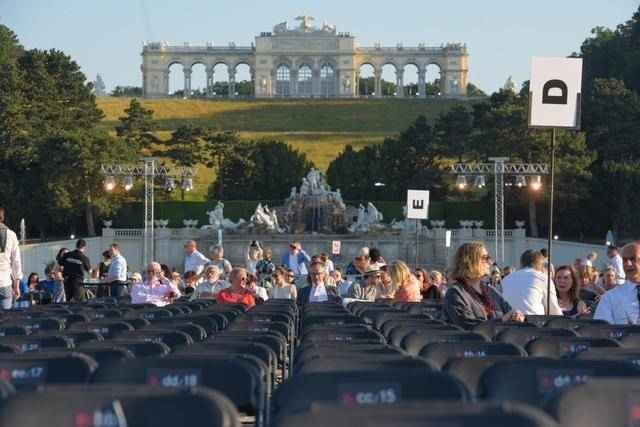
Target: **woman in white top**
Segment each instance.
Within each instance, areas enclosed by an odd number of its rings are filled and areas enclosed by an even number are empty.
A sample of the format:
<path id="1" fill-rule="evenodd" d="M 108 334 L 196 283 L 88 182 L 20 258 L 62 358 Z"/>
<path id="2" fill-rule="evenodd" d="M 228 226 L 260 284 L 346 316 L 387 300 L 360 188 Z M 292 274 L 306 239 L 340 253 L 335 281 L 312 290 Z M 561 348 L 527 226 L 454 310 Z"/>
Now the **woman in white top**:
<path id="1" fill-rule="evenodd" d="M 228 260 L 224 258 L 224 249 L 222 245 L 216 245 L 211 247 L 211 262 L 207 265 L 214 265 L 218 267 L 220 271 L 221 276 L 225 279 L 232 269 L 232 265 Z"/>
<path id="2" fill-rule="evenodd" d="M 271 290 L 271 298 L 276 299 L 288 299 L 297 300 L 297 290 L 295 286 L 287 282 L 287 271 L 281 267 L 277 267 L 274 272 L 272 276 L 272 280 L 273 286 Z"/>

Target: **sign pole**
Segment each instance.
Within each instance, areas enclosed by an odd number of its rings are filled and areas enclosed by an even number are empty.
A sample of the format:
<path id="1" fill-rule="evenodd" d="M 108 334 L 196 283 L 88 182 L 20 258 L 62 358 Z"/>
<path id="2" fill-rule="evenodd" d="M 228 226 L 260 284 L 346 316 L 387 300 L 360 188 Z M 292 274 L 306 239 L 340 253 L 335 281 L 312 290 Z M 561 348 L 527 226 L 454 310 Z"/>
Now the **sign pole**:
<path id="1" fill-rule="evenodd" d="M 419 236 L 420 228 L 421 224 L 419 219 L 416 219 L 416 239 L 415 258 L 415 268 L 418 268 L 419 258 Z"/>
<path id="2" fill-rule="evenodd" d="M 551 276 L 551 269 L 553 233 L 554 203 L 554 189 L 555 167 L 556 132 L 556 127 L 552 128 L 551 149 L 550 183 L 550 193 L 549 208 L 548 245 L 547 249 L 548 253 L 547 284 L 547 293 L 546 312 L 548 316 L 550 312 Z"/>

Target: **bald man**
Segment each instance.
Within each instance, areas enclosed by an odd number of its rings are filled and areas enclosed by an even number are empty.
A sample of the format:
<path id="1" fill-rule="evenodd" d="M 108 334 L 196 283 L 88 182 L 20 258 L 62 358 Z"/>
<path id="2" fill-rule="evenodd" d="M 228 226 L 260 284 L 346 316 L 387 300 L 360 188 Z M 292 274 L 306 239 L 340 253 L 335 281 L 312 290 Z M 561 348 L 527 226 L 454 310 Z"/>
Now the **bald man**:
<path id="1" fill-rule="evenodd" d="M 205 266 L 206 265 L 211 262 L 210 260 L 197 250 L 197 243 L 193 240 L 188 240 L 184 246 L 185 251 L 184 266 L 184 272 L 191 271 L 195 272 L 198 276 L 201 274 Z"/>
<path id="2" fill-rule="evenodd" d="M 618 324 L 622 325 L 631 324 L 640 324 L 640 305 L 639 301 L 640 295 L 640 242 L 634 242 L 623 247 L 622 252 L 623 267 L 626 278 L 624 283 L 606 292 L 601 298 L 594 316 L 595 319 L 601 319 L 613 324 Z"/>

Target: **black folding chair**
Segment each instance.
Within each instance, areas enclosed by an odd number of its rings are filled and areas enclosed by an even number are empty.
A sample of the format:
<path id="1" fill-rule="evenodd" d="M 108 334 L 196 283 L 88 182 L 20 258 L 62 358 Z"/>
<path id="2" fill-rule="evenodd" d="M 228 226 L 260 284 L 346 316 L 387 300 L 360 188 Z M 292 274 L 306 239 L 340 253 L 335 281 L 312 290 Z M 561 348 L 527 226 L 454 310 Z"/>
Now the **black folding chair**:
<path id="1" fill-rule="evenodd" d="M 603 347 L 612 348 L 616 348 L 620 346 L 616 341 L 605 338 L 566 337 L 552 336 L 554 337 L 543 337 L 535 339 L 527 344 L 526 349 L 527 353 L 533 357 L 546 357 L 555 358 L 570 357 L 578 353 L 594 348 L 599 348 Z"/>
<path id="2" fill-rule="evenodd" d="M 436 342 L 427 344 L 419 351 L 418 356 L 427 360 L 440 369 L 450 360 L 456 358 L 473 358 L 493 356 L 527 356 L 526 352 L 521 348 L 512 344 L 506 343 L 498 343 L 466 340 L 459 342 Z"/>
<path id="3" fill-rule="evenodd" d="M 189 389 L 171 389 L 148 386 L 114 385 L 102 386 L 86 385 L 74 386 L 48 386 L 36 391 L 20 393 L 14 399 L 10 399 L 0 415 L 0 424 L 6 426 L 34 427 L 49 426 L 89 426 L 130 427 L 170 427 L 179 426 L 202 427 L 241 427 L 238 413 L 226 397 L 215 391 L 197 387 Z"/>
<path id="4" fill-rule="evenodd" d="M 480 397 L 481 390 L 480 385 L 480 380 L 484 371 L 498 362 L 508 360 L 517 360 L 524 356 L 511 356 L 499 355 L 497 356 L 489 356 L 473 358 L 453 358 L 448 360 L 446 364 L 442 367 L 442 371 L 451 374 L 464 384 L 474 397 Z"/>
<path id="5" fill-rule="evenodd" d="M 279 387 L 274 397 L 273 404 L 274 412 L 277 416 L 287 413 L 307 412 L 313 403 L 340 403 L 347 406 L 356 406 L 364 402 L 368 404 L 393 404 L 410 400 L 448 400 L 465 401 L 468 397 L 468 393 L 464 385 L 449 375 L 421 368 L 417 369 L 394 369 L 353 372 L 306 373 L 294 376 Z"/>
<path id="6" fill-rule="evenodd" d="M 402 340 L 401 347 L 403 349 L 410 355 L 415 356 L 419 354 L 423 347 L 431 343 L 435 343 L 439 342 L 443 343 L 450 342 L 465 342 L 469 341 L 478 342 L 487 342 L 486 338 L 480 334 L 460 331 L 426 330 L 421 330 L 409 334 Z"/>
<path id="7" fill-rule="evenodd" d="M 484 336 L 489 340 L 493 340 L 498 334 L 504 330 L 508 329 L 519 328 L 529 328 L 537 326 L 532 323 L 524 322 L 513 322 L 511 321 L 505 322 L 494 320 L 490 320 L 481 323 L 475 326 L 470 330 L 473 332 L 478 333 Z"/>
<path id="8" fill-rule="evenodd" d="M 575 329 L 579 336 L 595 338 L 606 338 L 619 340 L 628 335 L 640 335 L 640 325 L 622 325 L 600 324 L 590 324 L 581 326 Z"/>
<path id="9" fill-rule="evenodd" d="M 519 360 L 501 361 L 488 368 L 482 375 L 481 380 L 482 395 L 487 399 L 498 401 L 513 400 L 537 406 L 543 406 L 555 396 L 559 391 L 571 385 L 582 383 L 592 378 L 605 377 L 640 377 L 640 369 L 626 362 L 599 360 L 574 360 L 564 359 L 524 358 Z"/>
<path id="10" fill-rule="evenodd" d="M 584 383 L 570 387 L 560 393 L 548 406 L 548 411 L 565 427 L 620 426 L 628 427 L 637 426 L 640 421 L 640 389 L 637 378 L 594 378 Z"/>
<path id="11" fill-rule="evenodd" d="M 377 427 L 381 426 L 410 427 L 424 426 L 429 427 L 453 426 L 458 427 L 480 427 L 484 426 L 499 427 L 557 427 L 555 421 L 542 411 L 520 404 L 512 404 L 504 405 L 487 402 L 476 403 L 413 401 L 387 405 L 344 406 L 337 404 L 315 404 L 306 412 L 295 414 L 284 414 L 274 423 L 274 427 L 328 427 Z"/>
<path id="12" fill-rule="evenodd" d="M 578 335 L 573 331 L 568 329 L 542 328 L 533 327 L 531 328 L 511 328 L 501 331 L 494 340 L 498 342 L 505 342 L 520 346 L 520 347 L 525 348 L 528 342 L 538 338 L 551 336 L 570 337 L 574 337 Z"/>
<path id="13" fill-rule="evenodd" d="M 0 344 L 4 344 L 15 345 L 22 353 L 55 349 L 72 349 L 74 345 L 71 339 L 60 336 L 32 335 L 26 336 L 9 336 L 0 338 Z"/>
<path id="14" fill-rule="evenodd" d="M 265 425 L 267 415 L 266 396 L 267 387 L 263 380 L 267 369 L 265 365 L 262 372 L 258 367 L 261 362 L 257 359 L 249 360 L 249 356 L 239 357 L 216 358 L 207 355 L 191 354 L 172 355 L 162 358 L 133 359 L 114 364 L 110 364 L 100 367 L 93 378 L 96 383 L 122 384 L 144 384 L 165 387 L 185 387 L 204 386 L 221 391 L 233 402 L 240 411 L 256 417 L 256 425 L 261 426 Z"/>
<path id="15" fill-rule="evenodd" d="M 46 384 L 58 384 L 87 383 L 97 367 L 97 362 L 85 354 L 66 352 L 40 352 L 19 355 L 5 354 L 0 354 L 0 378 L 9 382 L 18 390 L 31 389 Z"/>

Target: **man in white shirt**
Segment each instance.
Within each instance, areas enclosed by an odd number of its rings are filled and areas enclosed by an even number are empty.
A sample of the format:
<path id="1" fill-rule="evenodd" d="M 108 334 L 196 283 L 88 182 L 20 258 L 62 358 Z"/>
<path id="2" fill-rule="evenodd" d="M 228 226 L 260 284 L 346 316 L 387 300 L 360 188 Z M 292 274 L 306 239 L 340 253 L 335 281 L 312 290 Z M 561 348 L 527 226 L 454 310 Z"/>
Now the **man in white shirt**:
<path id="1" fill-rule="evenodd" d="M 0 308 L 6 310 L 11 309 L 14 297 L 19 298 L 19 283 L 23 276 L 19 246 L 17 235 L 4 224 L 5 218 L 5 212 L 4 208 L 0 207 Z"/>
<path id="2" fill-rule="evenodd" d="M 190 240 L 184 245 L 185 251 L 184 268 L 184 272 L 191 271 L 195 272 L 198 276 L 201 274 L 205 266 L 212 261 L 205 257 L 202 253 L 197 250 L 197 244 L 194 240 Z"/>
<path id="3" fill-rule="evenodd" d="M 111 295 L 114 296 L 121 296 L 126 294 L 127 270 L 127 264 L 126 259 L 122 256 L 118 243 L 114 243 L 110 246 L 111 260 L 107 275 L 106 282 L 110 283 Z"/>
<path id="4" fill-rule="evenodd" d="M 558 303 L 554 282 L 551 282 L 550 302 L 549 313 L 546 313 L 547 297 L 547 275 L 544 273 L 545 269 L 545 256 L 539 251 L 528 250 L 523 253 L 521 257 L 521 269 L 510 274 L 502 280 L 502 296 L 511 306 L 513 310 L 520 311 L 526 315 L 562 315 L 563 313 Z"/>
<path id="5" fill-rule="evenodd" d="M 131 296 L 132 298 L 132 304 L 142 304 L 149 303 L 161 307 L 169 304 L 180 296 L 180 291 L 175 287 L 171 283 L 168 279 L 162 276 L 161 271 L 161 265 L 156 262 L 152 262 L 147 268 L 147 278 L 145 282 L 141 283 L 137 283 L 132 286 Z"/>
<path id="6" fill-rule="evenodd" d="M 616 272 L 617 280 L 617 284 L 620 285 L 625 283 L 625 279 L 626 277 L 623 265 L 623 260 L 619 253 L 618 247 L 614 245 L 610 245 L 607 250 L 607 255 L 609 258 L 611 267 L 613 267 Z"/>
<path id="7" fill-rule="evenodd" d="M 621 285 L 619 285 L 603 294 L 597 307 L 594 317 L 596 319 L 604 320 L 612 324 L 640 324 L 640 307 L 639 300 L 640 294 L 638 286 L 640 285 L 640 242 L 635 242 L 627 245 L 622 248 L 622 260 L 626 281 Z"/>

